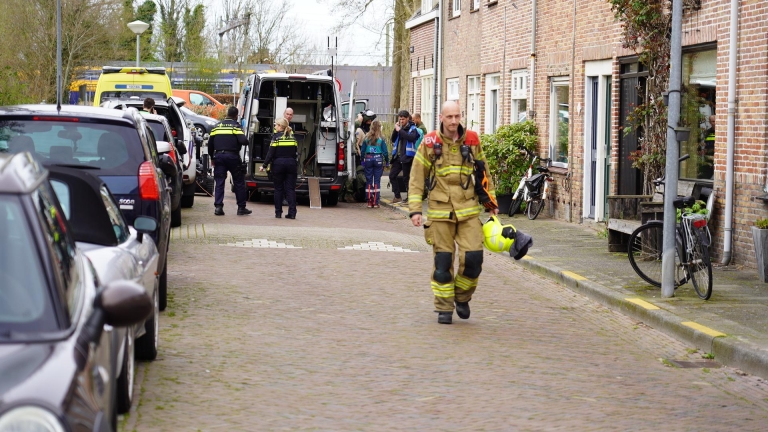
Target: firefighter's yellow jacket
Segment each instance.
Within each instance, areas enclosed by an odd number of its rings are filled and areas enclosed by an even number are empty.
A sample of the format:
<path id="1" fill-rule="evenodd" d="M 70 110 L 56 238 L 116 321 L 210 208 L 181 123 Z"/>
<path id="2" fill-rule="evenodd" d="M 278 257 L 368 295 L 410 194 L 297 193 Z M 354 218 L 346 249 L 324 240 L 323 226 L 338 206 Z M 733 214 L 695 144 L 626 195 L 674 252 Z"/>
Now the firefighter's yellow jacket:
<path id="1" fill-rule="evenodd" d="M 474 187 L 474 160 L 486 161 L 477 133 L 459 126 L 459 139 L 455 142 L 438 131 L 432 131 L 425 136 L 414 158 L 409 183 L 408 198 L 409 212 L 411 216 L 422 213 L 422 200 L 426 179 L 430 179 L 430 183 L 434 185 L 433 189 L 429 192 L 427 220 L 447 220 L 462 221 L 477 217 L 485 208 L 479 204 Z M 471 160 L 465 160 L 462 156 L 460 149 L 461 144 L 465 144 L 470 148 Z M 435 154 L 435 144 L 442 144 L 442 155 L 437 158 Z M 495 197 L 494 186 L 491 182 L 488 186 L 489 194 Z M 490 175 L 487 162 L 485 168 L 490 183 Z"/>

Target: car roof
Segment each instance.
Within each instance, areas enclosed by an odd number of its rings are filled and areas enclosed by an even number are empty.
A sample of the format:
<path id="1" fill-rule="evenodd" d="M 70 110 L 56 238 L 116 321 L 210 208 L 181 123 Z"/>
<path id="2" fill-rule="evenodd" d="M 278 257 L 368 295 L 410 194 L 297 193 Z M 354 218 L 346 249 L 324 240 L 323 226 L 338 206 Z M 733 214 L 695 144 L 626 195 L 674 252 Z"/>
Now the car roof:
<path id="1" fill-rule="evenodd" d="M 0 153 L 0 193 L 11 193 L 16 194 L 29 193 L 38 187 L 39 184 L 45 180 L 47 172 L 28 152 L 16 153 L 18 154 L 4 153 Z"/>
<path id="2" fill-rule="evenodd" d="M 331 82 L 332 84 L 333 80 L 332 77 L 326 75 L 306 74 L 296 74 L 274 73 L 260 73 L 256 75 L 262 80 L 297 80 L 295 79 L 312 81 Z"/>
<path id="3" fill-rule="evenodd" d="M 53 164 L 47 166 L 50 180 L 58 180 L 68 185 L 70 192 L 69 214 L 67 218 L 71 227 L 75 241 L 108 246 L 116 246 L 118 242 L 107 210 L 102 199 L 100 190 L 105 184 L 100 178 L 84 170 L 61 166 Z"/>
<path id="4" fill-rule="evenodd" d="M 135 106 L 143 107 L 143 99 L 108 99 L 102 102 L 108 104 L 106 109 L 113 109 L 118 106 L 125 105 L 131 107 L 137 107 Z M 166 107 L 168 106 L 167 100 L 155 100 L 155 106 Z"/>
<path id="5" fill-rule="evenodd" d="M 167 119 L 164 116 L 155 114 L 147 113 L 149 112 L 140 111 L 140 115 L 141 115 L 148 121 L 150 121 L 160 123 L 167 123 Z"/>
<path id="6" fill-rule="evenodd" d="M 64 105 L 58 110 L 56 105 L 48 104 L 40 104 L 38 105 L 21 105 L 0 107 L 0 115 L 26 115 L 43 114 L 62 117 L 71 116 L 119 120 L 121 119 L 132 120 L 132 116 L 123 111 L 99 107 L 79 105 Z"/>

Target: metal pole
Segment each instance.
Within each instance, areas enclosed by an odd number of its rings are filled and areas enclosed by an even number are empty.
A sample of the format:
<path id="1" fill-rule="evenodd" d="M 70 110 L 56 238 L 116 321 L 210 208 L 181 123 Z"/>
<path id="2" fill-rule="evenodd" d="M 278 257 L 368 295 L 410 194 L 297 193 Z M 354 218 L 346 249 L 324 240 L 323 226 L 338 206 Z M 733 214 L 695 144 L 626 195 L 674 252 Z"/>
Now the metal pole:
<path id="1" fill-rule="evenodd" d="M 138 68 L 140 64 L 140 46 L 139 48 L 140 40 L 140 36 L 138 33 L 136 36 L 137 41 L 136 42 L 136 67 Z"/>
<path id="2" fill-rule="evenodd" d="M 670 65 L 668 119 L 666 159 L 666 179 L 664 189 L 664 208 L 662 271 L 662 282 L 661 293 L 663 298 L 674 297 L 675 281 L 676 211 L 673 202 L 677 195 L 679 147 L 674 128 L 677 127 L 680 118 L 682 66 L 681 62 L 682 56 L 681 38 L 682 28 L 682 0 L 673 0 L 670 57 Z"/>
<path id="3" fill-rule="evenodd" d="M 61 73 L 62 69 L 62 47 L 61 43 L 62 39 L 61 12 L 61 0 L 57 0 L 57 61 L 56 84 L 56 94 L 57 108 L 59 111 L 61 106 L 62 90 L 62 77 Z"/>
<path id="4" fill-rule="evenodd" d="M 730 30 L 729 45 L 728 90 L 727 121 L 727 139 L 726 168 L 725 206 L 724 211 L 725 222 L 724 231 L 724 246 L 722 264 L 729 265 L 732 255 L 734 188 L 734 163 L 735 141 L 735 126 L 737 102 L 737 86 L 738 23 L 739 5 L 739 0 L 731 0 Z"/>

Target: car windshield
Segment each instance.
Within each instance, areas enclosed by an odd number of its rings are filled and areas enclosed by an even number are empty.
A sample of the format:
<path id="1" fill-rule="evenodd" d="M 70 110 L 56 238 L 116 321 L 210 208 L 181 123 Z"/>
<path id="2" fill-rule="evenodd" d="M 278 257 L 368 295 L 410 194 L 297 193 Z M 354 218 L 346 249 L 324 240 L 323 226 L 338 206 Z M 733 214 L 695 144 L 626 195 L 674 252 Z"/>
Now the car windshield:
<path id="1" fill-rule="evenodd" d="M 27 151 L 43 163 L 52 163 L 86 165 L 99 169 L 99 175 L 136 175 L 140 164 L 146 159 L 135 128 L 105 123 L 93 123 L 80 119 L 76 121 L 45 121 L 32 119 L 20 120 L 0 120 L 0 151 L 15 153 Z"/>
<path id="2" fill-rule="evenodd" d="M 40 256 L 35 246 L 37 243 L 32 234 L 20 200 L 17 196 L 0 195 L 0 342 L 14 332 L 26 332 L 55 331 L 57 326 L 52 309 L 48 287 L 42 268 Z"/>

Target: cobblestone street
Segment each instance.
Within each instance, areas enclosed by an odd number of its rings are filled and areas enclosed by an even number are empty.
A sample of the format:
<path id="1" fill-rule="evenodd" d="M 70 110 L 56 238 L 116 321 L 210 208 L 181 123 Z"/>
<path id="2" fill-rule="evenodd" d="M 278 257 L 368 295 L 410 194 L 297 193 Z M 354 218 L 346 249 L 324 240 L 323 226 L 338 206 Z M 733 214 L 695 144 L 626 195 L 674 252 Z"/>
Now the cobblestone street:
<path id="1" fill-rule="evenodd" d="M 153 363 L 138 363 L 134 407 L 120 422 L 121 431 L 400 430 L 722 430 L 760 431 L 768 424 L 768 382 L 712 362 L 704 367 L 678 367 L 675 361 L 706 362 L 707 355 L 522 268 L 509 257 L 487 252 L 470 320 L 455 319 L 451 326 L 437 324 L 429 285 L 432 257 L 420 231 L 404 215 L 387 208 L 372 210 L 359 203 L 316 210 L 300 204 L 296 220 L 275 219 L 271 202 L 248 203 L 254 214 L 238 218 L 232 194 L 227 190 L 224 217 L 213 216 L 212 198 L 197 196 L 194 207 L 183 212 L 183 226 L 174 229 L 169 258 L 169 304 L 161 319 L 159 356 Z"/>

